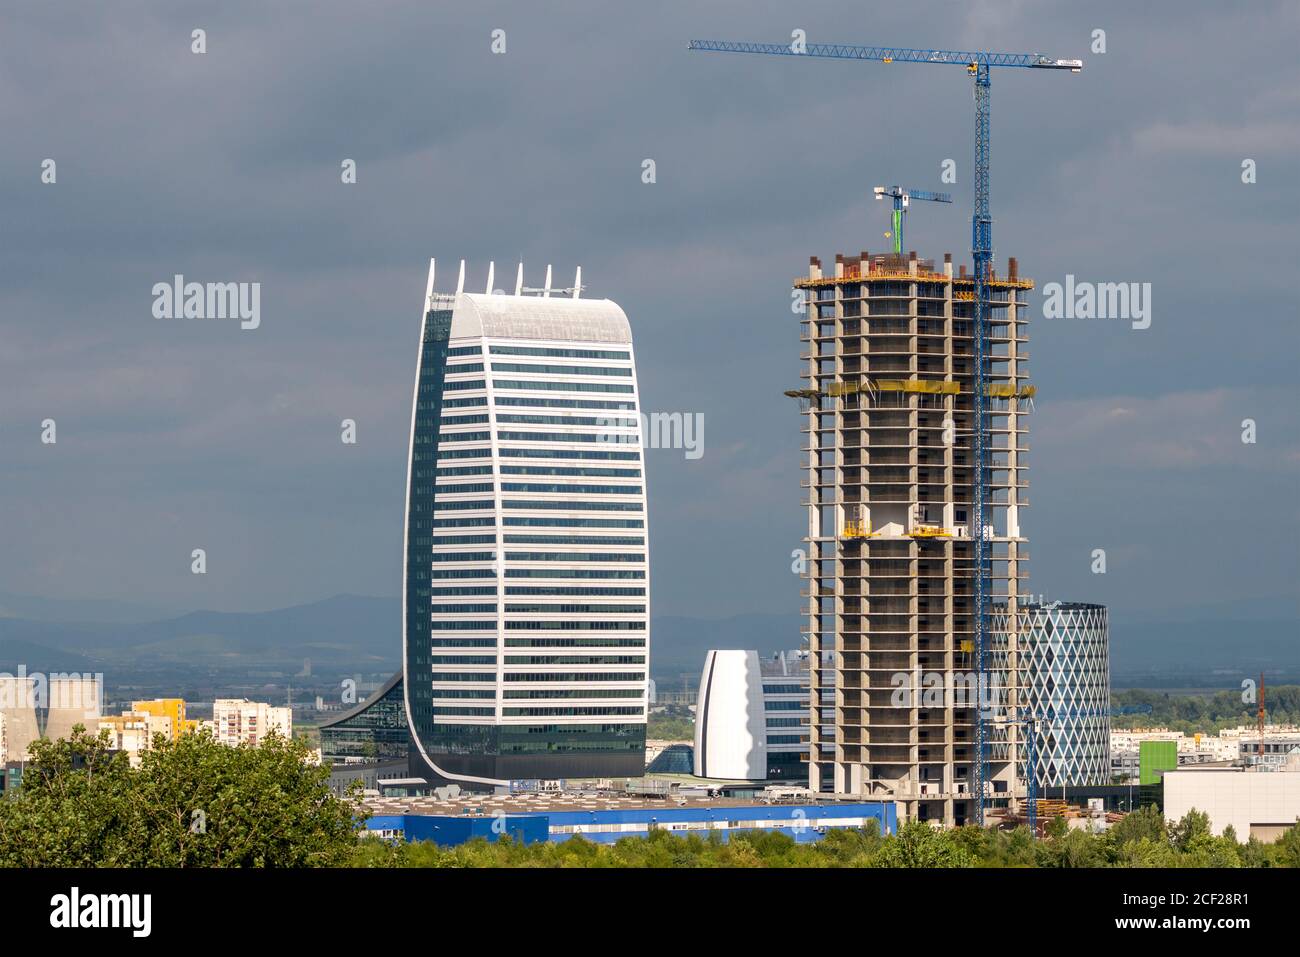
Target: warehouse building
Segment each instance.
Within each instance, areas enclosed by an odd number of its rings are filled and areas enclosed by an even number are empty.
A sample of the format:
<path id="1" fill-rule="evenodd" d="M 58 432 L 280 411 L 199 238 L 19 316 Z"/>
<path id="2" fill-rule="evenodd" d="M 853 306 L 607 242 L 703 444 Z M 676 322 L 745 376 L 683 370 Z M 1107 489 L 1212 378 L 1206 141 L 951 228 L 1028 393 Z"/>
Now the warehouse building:
<path id="1" fill-rule="evenodd" d="M 1188 767 L 1165 771 L 1163 775 L 1164 813 L 1169 820 L 1179 820 L 1192 809 L 1208 814 L 1212 832 L 1219 836 L 1228 825 L 1234 829 L 1237 839 L 1244 842 L 1253 837 L 1267 843 L 1275 840 L 1300 820 L 1300 754 L 1296 754 L 1282 770 L 1258 771 L 1241 768 L 1208 768 Z"/>

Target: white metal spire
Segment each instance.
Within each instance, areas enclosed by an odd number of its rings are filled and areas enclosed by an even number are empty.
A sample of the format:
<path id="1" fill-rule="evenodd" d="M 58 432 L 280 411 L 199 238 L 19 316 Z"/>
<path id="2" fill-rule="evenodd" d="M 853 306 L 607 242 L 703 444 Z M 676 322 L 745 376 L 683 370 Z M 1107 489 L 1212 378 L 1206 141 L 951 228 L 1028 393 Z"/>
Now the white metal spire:
<path id="1" fill-rule="evenodd" d="M 519 297 L 522 293 L 523 283 L 523 264 L 521 260 L 518 266 L 514 295 Z"/>
<path id="2" fill-rule="evenodd" d="M 580 296 L 580 292 L 582 287 L 581 280 L 581 266 L 579 265 L 576 269 L 575 281 L 572 296 L 573 299 L 578 299 Z"/>
<path id="3" fill-rule="evenodd" d="M 546 270 L 543 296 L 549 299 L 552 286 L 552 268 L 549 263 Z"/>
<path id="4" fill-rule="evenodd" d="M 490 261 L 485 292 L 485 294 L 491 295 L 493 293 L 494 277 L 494 273 L 495 265 L 494 261 Z"/>
<path id="5" fill-rule="evenodd" d="M 456 292 L 458 295 L 463 293 L 465 276 L 465 260 L 461 259 L 460 264 Z"/>

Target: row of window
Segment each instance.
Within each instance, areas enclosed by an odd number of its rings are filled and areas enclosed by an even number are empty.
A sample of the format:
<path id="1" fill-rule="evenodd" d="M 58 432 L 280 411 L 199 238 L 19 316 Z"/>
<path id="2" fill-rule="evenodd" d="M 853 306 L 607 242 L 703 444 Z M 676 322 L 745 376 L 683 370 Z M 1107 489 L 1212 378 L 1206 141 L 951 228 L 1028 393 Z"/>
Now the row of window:
<path id="1" fill-rule="evenodd" d="M 639 715 L 643 714 L 643 708 L 638 706 L 610 706 L 606 707 L 584 706 L 575 706 L 571 707 L 511 707 L 503 708 L 502 715 L 507 717 L 524 716 L 558 716 Z"/>
<path id="2" fill-rule="evenodd" d="M 640 469 L 602 469 L 504 466 L 502 470 L 503 475 L 543 475 L 559 477 L 617 477 L 640 478 Z M 530 492 L 574 492 L 591 493 L 640 494 L 642 486 L 630 485 L 605 486 L 561 483 L 503 483 L 503 491 Z M 435 470 L 434 479 L 460 478 L 491 476 L 492 468 L 490 464 L 441 468 Z M 438 485 L 446 492 L 491 491 L 494 486 L 489 482 L 477 484 Z M 428 471 L 421 469 L 415 469 L 416 478 L 428 479 Z"/>
<path id="3" fill-rule="evenodd" d="M 594 376 L 632 377 L 631 367 L 609 367 L 556 365 L 527 363 L 491 362 L 491 372 L 509 372 L 531 374 Z"/>
<path id="4" fill-rule="evenodd" d="M 506 640 L 506 647 L 520 649 L 569 648 L 610 647 L 627 648 L 645 648 L 645 638 L 512 638 Z"/>
<path id="5" fill-rule="evenodd" d="M 513 448 L 506 448 L 499 451 L 501 458 L 521 458 L 574 459 L 592 461 L 641 461 L 640 451 L 604 450 L 580 450 Z"/>
<path id="6" fill-rule="evenodd" d="M 623 511 L 638 512 L 642 510 L 642 505 L 638 502 L 604 501 L 600 502 L 567 501 L 544 501 L 504 500 L 503 508 L 515 510 L 555 510 L 578 511 Z"/>
<path id="7" fill-rule="evenodd" d="M 644 672 L 587 673 L 561 672 L 510 672 L 503 675 L 503 680 L 507 682 L 524 682 L 528 683 L 545 682 L 629 682 L 646 680 Z"/>
<path id="8" fill-rule="evenodd" d="M 507 552 L 504 557 L 509 561 L 527 561 L 531 562 L 560 561 L 591 562 L 645 562 L 645 555 L 641 553 L 542 552 Z"/>
<path id="9" fill-rule="evenodd" d="M 534 683 L 573 682 L 594 683 L 639 682 L 645 679 L 644 673 L 636 672 L 593 673 L 555 672 L 510 672 L 502 676 L 505 682 Z M 459 682 L 495 683 L 497 676 L 495 672 L 436 672 L 431 673 L 431 680 L 436 683 Z"/>
<path id="10" fill-rule="evenodd" d="M 644 697 L 644 691 L 639 689 L 580 689 L 574 690 L 533 689 L 529 690 L 506 690 L 502 697 L 509 700 L 582 699 L 638 699 Z M 484 689 L 458 689 L 434 689 L 431 697 L 441 700 L 490 700 L 496 697 L 496 690 Z"/>
<path id="11" fill-rule="evenodd" d="M 436 485 L 436 491 L 447 494 L 481 493 L 486 492 L 490 493 L 494 491 L 494 484 L 491 482 L 475 482 L 473 483 L 449 484 Z"/>
<path id="12" fill-rule="evenodd" d="M 600 382 L 595 383 L 581 382 L 561 382 L 509 380 L 493 379 L 493 387 L 498 390 L 588 392 L 633 394 L 634 386 Z M 483 388 L 481 380 L 478 387 Z M 445 387 L 450 388 L 452 384 L 450 383 Z"/>
<path id="13" fill-rule="evenodd" d="M 490 345 L 489 352 L 494 355 L 534 356 L 568 358 L 627 360 L 631 358 L 630 353 L 623 351 L 542 347 L 532 347 L 497 345 Z"/>
<path id="14" fill-rule="evenodd" d="M 547 466 L 521 466 L 503 465 L 500 470 L 502 475 L 573 476 L 584 477 L 641 478 L 641 469 L 625 468 L 577 467 Z"/>
<path id="15" fill-rule="evenodd" d="M 509 527 L 539 527 L 552 528 L 567 527 L 629 529 L 641 529 L 645 526 L 643 520 L 635 519 L 607 519 L 548 516 L 546 517 L 506 517 L 503 524 Z M 431 525 L 435 528 L 462 528 L 495 527 L 495 519 L 491 516 L 434 519 Z"/>
<path id="16" fill-rule="evenodd" d="M 642 485 L 615 485 L 501 482 L 501 492 L 545 494 L 563 493 L 574 494 L 609 494 L 638 495 L 642 493 Z"/>
<path id="17" fill-rule="evenodd" d="M 647 576 L 644 570 L 567 569 L 566 569 L 505 569 L 505 578 L 591 579 L 643 579 Z M 484 574 L 476 570 L 465 570 L 470 573 L 465 577 Z"/>
<path id="18" fill-rule="evenodd" d="M 507 603 L 504 610 L 508 613 L 571 614 L 593 614 L 597 613 L 616 614 L 644 614 L 647 610 L 645 604 L 576 604 L 564 603 L 554 604 L 532 603 L 525 604 Z"/>
<path id="19" fill-rule="evenodd" d="M 519 500 L 504 500 L 503 505 L 504 509 L 519 510 L 609 511 L 623 511 L 638 512 L 642 510 L 642 503 L 615 501 L 597 502 L 558 500 L 535 501 Z M 493 510 L 496 504 L 490 500 L 452 500 L 444 499 L 437 503 L 436 510 Z M 438 524 L 439 520 L 434 519 L 434 527 L 445 527 Z M 414 511 L 422 511 L 422 506 L 416 506 Z"/>
<path id="20" fill-rule="evenodd" d="M 538 665 L 611 664 L 618 665 L 637 664 L 642 665 L 646 663 L 644 655 L 505 655 L 505 665 Z"/>
<path id="21" fill-rule="evenodd" d="M 580 579 L 643 579 L 647 576 L 644 570 L 569 569 L 506 569 L 505 578 Z M 430 577 L 435 580 L 443 580 L 489 578 L 495 577 L 494 569 L 489 568 L 447 569 L 433 568 Z"/>
<path id="22" fill-rule="evenodd" d="M 524 690 L 504 690 L 503 699 L 573 699 L 641 698 L 645 693 L 643 689 L 528 689 Z"/>
<path id="23" fill-rule="evenodd" d="M 536 535 L 504 534 L 505 544 L 543 544 L 566 545 L 632 545 L 643 546 L 645 542 L 644 536 L 595 536 L 573 535 Z"/>
<path id="24" fill-rule="evenodd" d="M 498 396 L 494 403 L 499 407 L 523 407 L 598 410 L 609 410 L 631 412 L 636 411 L 635 403 L 625 400 L 582 399 L 569 397 L 552 398 L 548 397 L 516 397 Z M 486 402 L 485 396 L 482 401 Z"/>
<path id="25" fill-rule="evenodd" d="M 580 639 L 570 638 L 568 639 L 511 639 L 506 642 L 507 647 L 516 649 L 533 650 L 572 648 L 588 650 L 594 648 L 645 648 L 644 639 L 610 639 L 594 638 Z M 485 649 L 497 647 L 497 640 L 493 638 L 462 638 L 458 639 L 433 639 L 432 647 L 450 650 Z"/>
<path id="26" fill-rule="evenodd" d="M 505 624 L 506 630 L 531 630 L 576 631 L 580 630 L 603 631 L 615 630 L 632 631 L 645 631 L 646 621 L 612 621 L 606 620 L 584 621 L 551 621 L 532 619 L 524 620 L 507 620 Z M 644 639 L 637 639 L 639 644 Z"/>
<path id="27" fill-rule="evenodd" d="M 603 443 L 613 445 L 640 444 L 640 439 L 638 435 L 603 432 L 587 433 L 520 432 L 509 430 L 498 430 L 498 440 L 503 441 L 537 442 L 590 443 Z M 481 433 L 451 433 L 458 436 L 457 441 L 470 441 L 458 437 L 464 435 L 477 435 Z"/>
<path id="28" fill-rule="evenodd" d="M 646 608 L 645 604 L 544 604 L 540 603 L 520 604 L 508 603 L 505 608 L 506 613 L 515 614 L 645 614 Z M 456 604 L 435 604 L 430 607 L 434 614 L 458 614 L 497 613 L 499 606 L 495 603 L 460 603 Z"/>
<path id="29" fill-rule="evenodd" d="M 645 587 L 589 586 L 524 586 L 508 585 L 505 589 L 506 596 L 560 596 L 593 597 L 607 596 L 622 597 L 643 597 L 646 593 Z"/>
<path id="30" fill-rule="evenodd" d="M 638 424 L 638 420 L 618 417 L 569 416 L 534 414 L 512 414 L 498 413 L 497 418 L 498 423 L 580 426 L 592 426 L 608 428 L 616 428 L 620 427 L 635 428 Z M 449 420 L 443 419 L 445 425 Z"/>
<path id="31" fill-rule="evenodd" d="M 526 630 L 571 631 L 645 631 L 646 621 L 620 621 L 606 620 L 584 621 L 548 621 L 530 619 L 526 620 L 507 620 L 504 629 L 513 631 Z M 449 620 L 431 619 L 431 632 L 496 631 L 497 623 L 493 620 Z M 561 644 L 600 644 L 598 639 L 566 639 L 556 641 Z M 431 609 L 434 614 L 445 613 L 441 607 L 436 606 Z M 644 639 L 631 639 L 630 642 L 640 646 Z M 533 643 L 533 639 L 518 639 L 517 642 Z"/>
<path id="32" fill-rule="evenodd" d="M 577 586 L 507 586 L 505 592 L 507 596 L 604 597 L 645 597 L 645 587 Z M 460 597 L 486 595 L 494 596 L 498 595 L 498 586 L 491 585 L 434 587 L 430 589 L 430 595 L 436 597 Z M 589 606 L 593 608 L 607 606 Z M 639 606 L 643 611 L 645 606 Z"/>

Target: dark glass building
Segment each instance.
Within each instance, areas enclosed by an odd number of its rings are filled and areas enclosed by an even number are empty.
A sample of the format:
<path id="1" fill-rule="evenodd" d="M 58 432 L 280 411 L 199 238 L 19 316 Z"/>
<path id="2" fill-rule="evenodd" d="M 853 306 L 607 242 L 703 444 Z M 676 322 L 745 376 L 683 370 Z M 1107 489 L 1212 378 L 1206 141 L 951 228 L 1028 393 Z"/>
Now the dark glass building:
<path id="1" fill-rule="evenodd" d="M 349 761 L 382 762 L 408 758 L 410 735 L 405 705 L 402 673 L 398 672 L 381 688 L 360 704 L 320 726 L 322 761 L 328 765 Z"/>

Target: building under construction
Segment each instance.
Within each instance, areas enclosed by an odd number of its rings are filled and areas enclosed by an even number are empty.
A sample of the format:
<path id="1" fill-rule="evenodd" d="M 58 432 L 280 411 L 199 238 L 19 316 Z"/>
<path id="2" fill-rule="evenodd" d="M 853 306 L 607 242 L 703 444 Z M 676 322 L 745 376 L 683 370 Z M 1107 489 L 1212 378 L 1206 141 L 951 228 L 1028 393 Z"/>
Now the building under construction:
<path id="1" fill-rule="evenodd" d="M 805 386 L 789 393 L 803 400 L 808 520 L 807 613 L 812 665 L 810 787 L 819 790 L 825 777 L 837 792 L 894 798 L 905 817 L 959 825 L 976 820 L 974 790 L 983 779 L 987 808 L 1014 807 L 1025 792 L 1016 775 L 1017 750 L 1024 735 L 1015 723 L 1020 698 L 1015 624 L 987 633 L 987 687 L 979 688 L 975 658 L 974 397 L 974 279 L 945 256 L 941 267 L 915 256 L 863 254 L 837 257 L 830 271 L 812 257 L 808 275 L 794 284 L 805 293 L 801 327 Z M 1019 510 L 1027 504 L 1027 419 L 1035 392 L 1028 379 L 1025 293 L 1033 283 L 1018 276 L 1014 257 L 1004 275 L 992 274 L 988 287 L 985 388 L 986 581 L 991 582 L 989 622 L 1016 623 L 1028 556 Z M 983 775 L 975 768 L 978 713 L 983 708 L 987 746 Z"/>

